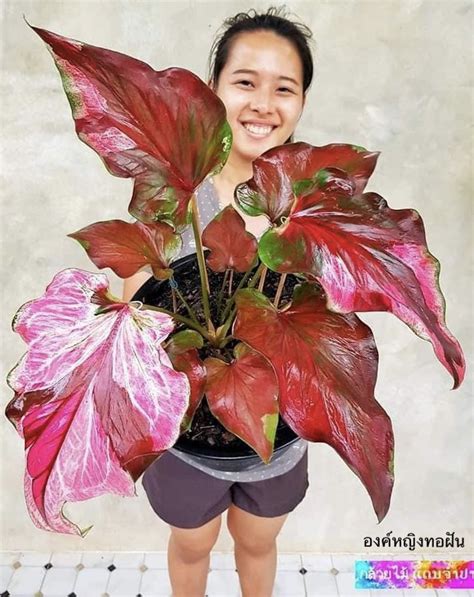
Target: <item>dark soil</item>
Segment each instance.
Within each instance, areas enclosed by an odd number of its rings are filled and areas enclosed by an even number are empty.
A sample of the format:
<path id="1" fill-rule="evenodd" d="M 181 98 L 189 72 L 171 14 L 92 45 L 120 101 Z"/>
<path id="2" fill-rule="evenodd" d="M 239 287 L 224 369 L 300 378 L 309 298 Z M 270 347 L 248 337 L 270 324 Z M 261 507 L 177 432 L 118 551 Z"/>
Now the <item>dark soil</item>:
<path id="1" fill-rule="evenodd" d="M 256 454 L 249 446 L 228 430 L 213 416 L 204 397 L 194 416 L 190 430 L 182 435 L 176 445 L 187 451 L 198 451 L 204 455 L 243 456 Z M 194 310 L 200 322 L 205 323 L 201 302 L 201 292 L 199 272 L 196 256 L 192 254 L 179 260 L 173 264 L 174 278 L 181 293 Z M 147 304 L 173 310 L 173 300 L 169 282 L 150 278 L 137 292 L 133 298 Z M 222 285 L 224 274 L 216 273 L 208 269 L 211 318 L 217 325 L 217 297 Z M 233 339 L 223 350 L 212 347 L 207 343 L 199 351 L 201 359 L 211 355 L 219 357 L 228 362 L 232 359 L 232 350 L 238 341 Z M 275 442 L 275 449 L 297 437 L 280 416 Z M 280 274 L 267 270 L 263 292 L 270 300 L 274 298 L 280 278 Z M 288 303 L 291 298 L 294 286 L 299 282 L 295 276 L 288 274 L 280 300 L 279 309 Z M 233 273 L 233 290 L 237 287 L 244 274 Z M 178 299 L 178 313 L 189 318 L 187 310 Z M 187 327 L 183 324 L 177 324 L 175 332 Z"/>

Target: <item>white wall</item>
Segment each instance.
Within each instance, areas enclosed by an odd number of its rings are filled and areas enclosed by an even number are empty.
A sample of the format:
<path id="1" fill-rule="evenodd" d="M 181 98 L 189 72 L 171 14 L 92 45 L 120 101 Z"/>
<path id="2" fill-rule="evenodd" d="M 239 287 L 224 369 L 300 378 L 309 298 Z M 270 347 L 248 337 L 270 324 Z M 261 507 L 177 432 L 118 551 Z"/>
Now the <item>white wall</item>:
<path id="1" fill-rule="evenodd" d="M 469 135 L 472 59 L 469 46 L 472 3 L 465 1 L 316 0 L 287 3 L 315 32 L 317 75 L 296 137 L 320 146 L 330 142 L 350 142 L 383 152 L 368 189 L 381 193 L 393 208 L 413 207 L 421 213 L 426 226 L 429 249 L 441 262 L 441 286 L 447 302 L 447 323 L 472 360 L 471 178 L 472 148 Z M 78 140 L 59 76 L 43 43 L 23 22 L 22 12 L 31 24 L 90 43 L 124 52 L 148 62 L 158 70 L 172 65 L 185 67 L 204 77 L 208 49 L 215 31 L 225 17 L 253 5 L 246 2 L 80 1 L 59 2 L 14 0 L 3 2 L 2 43 L 3 231 L 3 378 L 26 348 L 9 327 L 12 316 L 21 303 L 40 295 L 55 273 L 69 266 L 96 271 L 78 244 L 65 235 L 97 220 L 126 216 L 132 181 L 110 177 L 95 153 Z M 404 535 L 410 531 L 423 536 L 437 536 L 453 530 L 471 544 L 473 468 L 472 382 L 469 378 L 460 390 L 450 393 L 451 379 L 435 358 L 430 344 L 416 337 L 404 324 L 386 312 L 360 315 L 373 329 L 381 356 L 376 396 L 392 418 L 396 445 L 395 468 L 396 479 L 391 508 L 385 520 L 378 526 L 367 494 L 356 477 L 326 444 L 313 444 L 310 453 L 310 487 L 306 499 L 290 517 L 280 536 L 281 551 L 361 552 L 365 535 Z M 169 530 L 152 512 L 139 481 L 137 498 L 129 499 L 108 496 L 67 506 L 69 514 L 82 525 L 96 524 L 85 540 L 36 530 L 28 516 L 23 497 L 24 446 L 4 416 L 0 417 L 2 489 L 1 524 L 2 549 L 75 550 L 165 550 Z M 216 549 L 230 549 L 230 538 L 224 531 Z M 12 392 L 4 385 L 3 402 L 6 406 Z M 252 6 L 263 8 L 268 4 L 257 2 Z"/>

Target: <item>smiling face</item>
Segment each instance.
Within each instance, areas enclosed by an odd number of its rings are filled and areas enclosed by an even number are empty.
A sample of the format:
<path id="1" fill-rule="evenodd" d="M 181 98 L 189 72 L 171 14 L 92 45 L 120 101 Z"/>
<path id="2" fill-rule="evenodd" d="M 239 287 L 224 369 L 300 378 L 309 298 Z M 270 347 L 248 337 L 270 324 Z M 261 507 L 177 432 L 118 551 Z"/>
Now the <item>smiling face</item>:
<path id="1" fill-rule="evenodd" d="M 293 134 L 304 105 L 303 84 L 303 69 L 301 59 L 294 45 L 284 37 L 270 31 L 260 31 L 240 33 L 233 41 L 227 61 L 220 74 L 215 91 L 225 105 L 227 112 L 227 119 L 233 131 L 233 143 L 230 158 L 250 162 L 269 149 L 282 144 Z"/>

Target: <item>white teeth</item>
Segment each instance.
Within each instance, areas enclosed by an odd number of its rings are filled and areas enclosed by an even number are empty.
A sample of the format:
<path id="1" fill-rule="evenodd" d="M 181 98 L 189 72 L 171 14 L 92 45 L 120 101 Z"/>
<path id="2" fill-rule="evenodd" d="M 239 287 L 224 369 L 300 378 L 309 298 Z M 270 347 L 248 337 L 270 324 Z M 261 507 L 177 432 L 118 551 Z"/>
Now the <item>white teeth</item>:
<path id="1" fill-rule="evenodd" d="M 263 136 L 267 135 L 273 130 L 273 126 L 265 125 L 259 125 L 248 123 L 244 123 L 244 127 L 252 133 Z"/>

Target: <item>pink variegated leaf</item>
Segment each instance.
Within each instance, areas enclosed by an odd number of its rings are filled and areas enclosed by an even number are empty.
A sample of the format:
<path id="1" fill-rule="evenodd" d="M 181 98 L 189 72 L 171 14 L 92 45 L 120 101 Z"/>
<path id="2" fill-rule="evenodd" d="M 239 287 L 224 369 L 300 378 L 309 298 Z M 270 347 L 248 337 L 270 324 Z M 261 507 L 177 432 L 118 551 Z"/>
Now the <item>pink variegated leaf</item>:
<path id="1" fill-rule="evenodd" d="M 140 310 L 132 304 L 119 302 L 109 294 L 106 275 L 71 269 L 58 273 L 41 297 L 23 305 L 16 314 L 13 326 L 28 344 L 28 351 L 9 375 L 8 382 L 16 394 L 6 409 L 6 414 L 24 438 L 26 454 L 25 493 L 29 512 L 36 525 L 46 530 L 71 534 L 83 532 L 63 514 L 65 501 L 80 501 L 106 493 L 134 496 L 134 482 L 152 460 L 174 444 L 179 435 L 179 425 L 189 401 L 189 383 L 185 375 L 174 370 L 161 344 L 174 327 L 171 317 L 163 313 Z"/>
<path id="2" fill-rule="evenodd" d="M 77 240 L 84 248 L 95 265 L 100 269 L 110 267 L 120 278 L 128 278 L 145 266 L 150 264 L 154 277 L 161 280 L 169 279 L 174 272 L 169 266 L 170 262 L 179 254 L 182 244 L 180 236 L 174 233 L 173 227 L 161 222 L 146 224 L 139 221 L 130 223 L 119 220 L 112 220 L 92 224 L 68 236 Z"/>
<path id="3" fill-rule="evenodd" d="M 355 183 L 356 195 L 362 192 L 375 167 L 379 153 L 368 151 L 361 147 L 347 144 L 333 144 L 317 147 L 301 142 L 271 148 L 253 162 L 253 178 L 239 185 L 234 192 L 238 206 L 247 214 L 253 216 L 265 214 L 272 223 L 281 223 L 281 219 L 289 215 L 296 196 L 305 193 L 317 183 L 318 172 L 323 169 L 336 168 L 347 172 Z"/>
<path id="4" fill-rule="evenodd" d="M 219 212 L 203 231 L 202 236 L 202 244 L 210 249 L 210 253 L 206 260 L 208 266 L 214 271 L 223 272 L 229 269 L 239 272 L 246 272 L 256 260 L 257 254 L 257 241 L 253 235 L 245 230 L 245 223 L 243 219 L 233 207 L 229 205 Z"/>
<path id="5" fill-rule="evenodd" d="M 259 256 L 268 267 L 281 273 L 288 272 L 307 274 L 308 278 L 318 280 L 326 291 L 329 308 L 336 312 L 345 313 L 356 311 L 390 311 L 409 326 L 420 337 L 431 342 L 437 357 L 454 378 L 453 390 L 460 385 L 464 377 L 465 365 L 462 349 L 445 324 L 445 302 L 439 286 L 439 261 L 428 251 L 422 218 L 412 209 L 392 210 L 381 196 L 375 193 L 354 194 L 357 189 L 351 176 L 335 167 L 319 171 L 314 179 L 316 188 L 308 194 L 303 193 L 295 199 L 291 212 L 282 225 L 273 227 L 264 233 L 259 243 Z"/>
<path id="6" fill-rule="evenodd" d="M 217 171 L 227 158 L 232 138 L 223 103 L 199 77 L 184 69 L 172 68 L 156 72 L 146 63 L 121 53 L 83 43 L 36 27 L 31 27 L 48 46 L 62 79 L 64 90 L 70 103 L 77 133 L 81 140 L 97 152 L 110 173 L 116 176 L 135 179 L 133 195 L 129 208 L 131 214 L 143 222 L 164 221 L 181 230 L 189 221 L 188 204 L 194 191 L 209 173 Z"/>
<path id="7" fill-rule="evenodd" d="M 280 311 L 261 293 L 253 289 L 240 290 L 236 296 L 237 314 L 232 333 L 268 359 L 276 373 L 279 389 L 279 411 L 290 427 L 301 437 L 314 442 L 324 442 L 331 446 L 361 480 L 370 495 L 377 516 L 380 522 L 388 511 L 393 484 L 393 434 L 390 418 L 374 397 L 378 358 L 376 346 L 370 329 L 354 314 L 340 315 L 327 310 L 324 293 L 317 285 L 303 284 L 295 288 L 292 303 Z"/>

